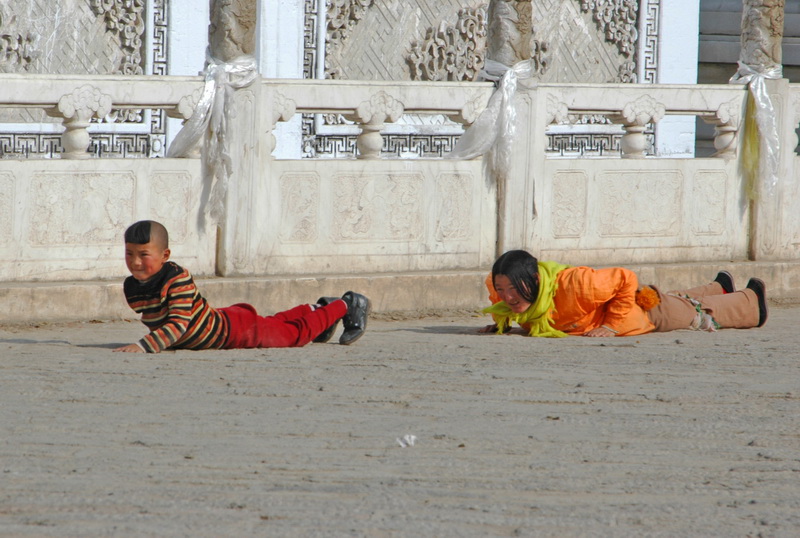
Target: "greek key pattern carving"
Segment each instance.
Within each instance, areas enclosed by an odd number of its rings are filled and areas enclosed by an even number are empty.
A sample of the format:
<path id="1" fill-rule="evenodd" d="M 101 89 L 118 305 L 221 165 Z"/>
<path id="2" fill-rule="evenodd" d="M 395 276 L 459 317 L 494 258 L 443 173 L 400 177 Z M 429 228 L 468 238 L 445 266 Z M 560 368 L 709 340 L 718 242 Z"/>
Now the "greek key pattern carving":
<path id="1" fill-rule="evenodd" d="M 484 64 L 487 31 L 486 16 L 486 5 L 475 8 L 459 10 L 456 25 L 442 25 L 437 28 L 429 28 L 423 41 L 414 43 L 407 59 L 410 66 L 412 80 L 437 81 L 473 81 L 477 76 Z"/>
<path id="2" fill-rule="evenodd" d="M 656 83 L 657 79 L 658 63 L 659 28 L 660 10 L 660 0 L 647 0 L 644 15 L 644 34 L 643 38 L 644 42 L 641 51 L 641 55 L 638 59 L 641 71 L 641 83 Z"/>
<path id="3" fill-rule="evenodd" d="M 637 26 L 638 14 L 638 0 L 581 0 L 581 9 L 585 12 L 592 11 L 594 19 L 608 41 L 617 45 L 621 53 L 630 57 L 635 51 L 635 45 L 638 38 Z"/>
<path id="4" fill-rule="evenodd" d="M 621 152 L 621 134 L 598 133 L 564 133 L 556 134 L 548 133 L 547 137 L 548 143 L 546 150 L 548 154 L 563 156 L 619 156 Z"/>
<path id="5" fill-rule="evenodd" d="M 335 49 L 339 48 L 344 40 L 348 37 L 349 33 L 362 17 L 367 9 L 373 4 L 374 0 L 328 0 L 327 18 L 326 53 L 326 58 L 325 69 L 327 78 L 336 78 L 337 72 L 329 66 L 327 59 Z"/>
<path id="6" fill-rule="evenodd" d="M 145 0 L 90 0 L 90 4 L 93 11 L 97 16 L 102 16 L 106 24 L 107 31 L 114 33 L 118 37 L 123 54 L 119 72 L 126 75 L 132 75 L 143 74 L 143 58 L 142 54 L 145 25 L 143 15 L 145 7 Z"/>

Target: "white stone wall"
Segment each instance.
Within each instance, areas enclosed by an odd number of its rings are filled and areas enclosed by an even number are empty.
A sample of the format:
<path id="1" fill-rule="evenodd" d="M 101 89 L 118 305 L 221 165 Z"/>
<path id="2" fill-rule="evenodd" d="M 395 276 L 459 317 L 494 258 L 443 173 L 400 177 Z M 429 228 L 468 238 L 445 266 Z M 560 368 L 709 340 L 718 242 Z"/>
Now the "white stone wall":
<path id="1" fill-rule="evenodd" d="M 0 192 L 4 193 L 0 206 L 0 282 L 19 281 L 56 281 L 122 278 L 128 274 L 125 266 L 123 232 L 133 221 L 151 219 L 161 221 L 170 230 L 172 254 L 184 262 L 198 275 L 213 275 L 215 267 L 215 234 L 212 227 L 198 229 L 201 183 L 199 161 L 166 159 L 72 160 L 44 160 L 5 161 L 0 172 Z"/>

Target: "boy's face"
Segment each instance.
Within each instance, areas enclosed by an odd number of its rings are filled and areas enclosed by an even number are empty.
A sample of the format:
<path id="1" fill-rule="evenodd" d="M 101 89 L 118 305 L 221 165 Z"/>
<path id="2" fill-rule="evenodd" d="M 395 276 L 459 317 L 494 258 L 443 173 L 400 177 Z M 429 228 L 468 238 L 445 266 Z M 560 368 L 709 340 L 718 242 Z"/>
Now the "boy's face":
<path id="1" fill-rule="evenodd" d="M 133 277 L 140 282 L 146 282 L 161 270 L 164 264 L 168 261 L 170 253 L 170 249 L 164 249 L 152 241 L 145 244 L 125 243 L 125 258 L 127 267 Z"/>

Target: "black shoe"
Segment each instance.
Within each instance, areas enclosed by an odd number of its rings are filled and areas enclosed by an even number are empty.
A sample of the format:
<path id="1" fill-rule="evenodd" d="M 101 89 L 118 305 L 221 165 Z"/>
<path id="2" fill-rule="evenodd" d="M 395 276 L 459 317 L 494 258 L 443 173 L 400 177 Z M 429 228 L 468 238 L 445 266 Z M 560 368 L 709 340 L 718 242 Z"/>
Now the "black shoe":
<path id="1" fill-rule="evenodd" d="M 326 329 L 313 340 L 313 342 L 318 343 L 325 343 L 329 341 L 332 337 L 336 330 L 338 326 L 339 320 L 337 319 L 331 326 Z M 322 297 L 317 300 L 317 304 L 324 306 L 328 305 L 340 298 L 334 297 Z"/>
<path id="2" fill-rule="evenodd" d="M 768 316 L 768 311 L 766 297 L 766 289 L 765 284 L 761 279 L 755 278 L 751 278 L 746 287 L 754 291 L 757 295 L 759 307 L 759 322 L 757 326 L 760 327 L 764 325 Z"/>
<path id="3" fill-rule="evenodd" d="M 720 271 L 714 280 L 716 282 L 720 284 L 723 289 L 725 293 L 731 293 L 735 292 L 735 288 L 734 281 L 732 276 L 729 272 L 725 271 Z"/>
<path id="4" fill-rule="evenodd" d="M 348 306 L 347 312 L 342 319 L 344 328 L 344 331 L 340 338 L 339 343 L 343 345 L 350 345 L 361 337 L 364 333 L 366 328 L 368 315 L 371 308 L 371 304 L 368 298 L 363 295 L 350 291 L 341 296 Z"/>

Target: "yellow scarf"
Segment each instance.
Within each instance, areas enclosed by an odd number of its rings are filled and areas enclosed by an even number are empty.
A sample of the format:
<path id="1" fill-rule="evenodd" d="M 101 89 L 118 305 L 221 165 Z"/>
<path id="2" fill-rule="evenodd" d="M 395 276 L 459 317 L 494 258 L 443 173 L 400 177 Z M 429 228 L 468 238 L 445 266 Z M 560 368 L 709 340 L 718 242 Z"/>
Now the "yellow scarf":
<path id="1" fill-rule="evenodd" d="M 512 321 L 521 325 L 526 324 L 530 325 L 529 336 L 548 337 L 564 337 L 568 334 L 551 327 L 551 313 L 554 309 L 554 297 L 557 287 L 556 278 L 559 272 L 570 266 L 554 262 L 538 262 L 538 268 L 540 280 L 539 293 L 536 302 L 524 312 L 518 314 L 513 312 L 503 300 L 491 306 L 483 309 L 484 313 L 492 314 L 498 328 L 498 334 L 502 334 L 505 328 L 510 326 Z"/>

